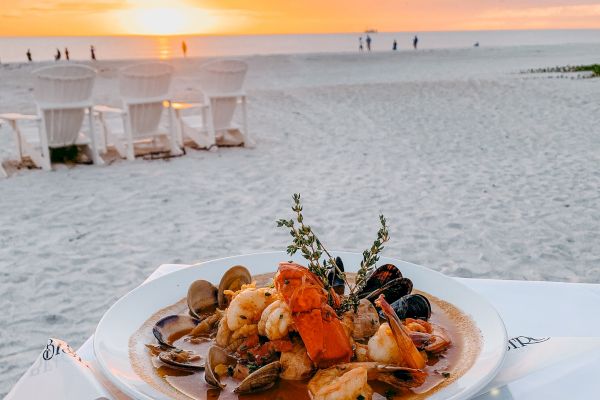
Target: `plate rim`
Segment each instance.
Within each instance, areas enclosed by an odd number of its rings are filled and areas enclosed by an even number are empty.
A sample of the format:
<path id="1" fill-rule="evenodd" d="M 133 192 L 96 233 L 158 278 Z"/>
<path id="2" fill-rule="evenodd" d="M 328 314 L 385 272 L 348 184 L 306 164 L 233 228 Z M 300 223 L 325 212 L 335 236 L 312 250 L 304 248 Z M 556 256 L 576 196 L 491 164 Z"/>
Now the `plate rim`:
<path id="1" fill-rule="evenodd" d="M 179 270 L 170 272 L 166 274 L 144 282 L 129 291 L 112 304 L 104 314 L 98 323 L 94 332 L 93 341 L 93 350 L 97 365 L 102 375 L 112 384 L 125 394 L 135 399 L 144 400 L 154 400 L 153 398 L 141 393 L 123 382 L 111 373 L 105 364 L 98 348 L 98 344 L 96 339 L 99 329 L 110 314 L 112 310 L 134 292 L 141 290 L 148 283 L 156 281 L 171 275 L 186 270 L 191 267 L 195 267 L 210 263 L 236 258 L 251 256 L 270 255 L 280 254 L 287 256 L 286 251 L 258 251 L 260 252 L 247 253 L 231 256 L 216 258 L 189 265 Z M 432 273 L 445 278 L 451 279 L 464 290 L 469 292 L 482 299 L 493 312 L 493 316 L 496 318 L 500 325 L 504 343 L 508 342 L 508 335 L 504 321 L 497 310 L 488 299 L 483 296 L 461 282 L 452 277 L 430 268 L 403 260 L 392 256 L 382 256 L 383 259 L 389 259 L 399 261 L 414 268 Z M 507 356 L 506 351 L 502 351 L 500 359 L 496 363 L 495 368 L 484 378 L 477 383 L 466 388 L 459 393 L 455 393 L 446 399 L 451 400 L 456 399 L 458 395 L 469 398 L 477 394 L 495 378 L 501 369 Z M 362 254 L 357 252 L 340 250 L 330 250 L 332 254 L 341 255 L 346 254 L 356 256 Z"/>

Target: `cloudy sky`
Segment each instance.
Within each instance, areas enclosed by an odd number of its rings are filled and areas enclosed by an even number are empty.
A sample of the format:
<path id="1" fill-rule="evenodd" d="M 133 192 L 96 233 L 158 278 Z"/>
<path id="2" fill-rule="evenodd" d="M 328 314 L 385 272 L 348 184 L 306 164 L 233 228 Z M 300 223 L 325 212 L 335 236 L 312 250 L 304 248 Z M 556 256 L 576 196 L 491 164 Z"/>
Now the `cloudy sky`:
<path id="1" fill-rule="evenodd" d="M 446 30 L 600 28 L 600 0 L 359 0 L 110 0 L 0 0 L 0 35 L 97 35 L 120 34 L 225 34 L 357 32 L 369 28 L 375 28 L 381 31 L 411 31 Z"/>

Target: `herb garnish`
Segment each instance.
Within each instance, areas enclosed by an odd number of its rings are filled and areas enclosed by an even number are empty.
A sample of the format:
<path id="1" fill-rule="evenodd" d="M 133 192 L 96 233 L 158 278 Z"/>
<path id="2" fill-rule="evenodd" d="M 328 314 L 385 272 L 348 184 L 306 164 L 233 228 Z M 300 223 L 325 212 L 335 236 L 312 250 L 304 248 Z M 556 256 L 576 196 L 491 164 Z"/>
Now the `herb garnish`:
<path id="1" fill-rule="evenodd" d="M 327 275 L 331 269 L 335 269 L 336 274 L 341 277 L 350 291 L 348 295 L 344 297 L 336 312 L 340 314 L 351 309 L 357 310 L 359 301 L 358 294 L 364 287 L 370 274 L 379 258 L 379 254 L 384 248 L 383 244 L 389 240 L 389 233 L 384 215 L 379 216 L 381 226 L 377 234 L 377 238 L 371 247 L 363 252 L 363 259 L 359 268 L 354 285 L 349 284 L 344 272 L 338 268 L 335 260 L 315 234 L 310 226 L 304 223 L 300 193 L 296 193 L 292 197 L 293 201 L 292 210 L 295 214 L 295 219 L 280 219 L 276 221 L 278 227 L 285 227 L 290 229 L 290 234 L 293 238 L 292 243 L 287 248 L 287 253 L 292 256 L 299 250 L 308 262 L 308 269 L 321 279 L 325 289 L 329 291 L 330 287 Z M 321 264 L 321 257 L 324 258 Z"/>

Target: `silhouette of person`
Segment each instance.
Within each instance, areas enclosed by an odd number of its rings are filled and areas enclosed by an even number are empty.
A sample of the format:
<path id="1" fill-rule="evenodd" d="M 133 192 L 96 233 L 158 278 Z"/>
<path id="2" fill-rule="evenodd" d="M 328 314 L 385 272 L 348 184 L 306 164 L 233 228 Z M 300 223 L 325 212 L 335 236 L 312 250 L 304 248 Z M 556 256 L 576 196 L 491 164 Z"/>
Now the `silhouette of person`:
<path id="1" fill-rule="evenodd" d="M 371 51 L 371 39 L 369 35 L 366 36 L 366 40 L 367 50 L 370 51 Z"/>
<path id="2" fill-rule="evenodd" d="M 28 62 L 32 62 L 32 55 L 30 49 L 28 49 L 26 54 L 28 61 Z"/>
<path id="3" fill-rule="evenodd" d="M 93 45 L 90 46 L 91 58 L 92 60 L 96 60 L 96 58 L 95 49 Z"/>
<path id="4" fill-rule="evenodd" d="M 395 40 L 394 39 L 393 44 L 392 50 L 395 51 L 397 50 L 397 41 Z"/>
<path id="5" fill-rule="evenodd" d="M 185 41 L 182 41 L 181 47 L 182 47 L 183 56 L 186 57 L 187 57 L 187 45 Z"/>
<path id="6" fill-rule="evenodd" d="M 363 50 L 363 39 L 361 35 L 359 38 L 359 51 L 362 52 Z"/>
<path id="7" fill-rule="evenodd" d="M 68 48 L 65 47 L 64 53 L 65 55 L 66 60 L 69 61 L 70 59 Z"/>
<path id="8" fill-rule="evenodd" d="M 55 61 L 57 61 L 61 59 L 61 53 L 59 49 L 57 47 L 55 57 Z"/>
<path id="9" fill-rule="evenodd" d="M 418 42 L 419 40 L 417 36 L 415 36 L 413 40 L 413 46 L 416 51 L 418 44 Z"/>

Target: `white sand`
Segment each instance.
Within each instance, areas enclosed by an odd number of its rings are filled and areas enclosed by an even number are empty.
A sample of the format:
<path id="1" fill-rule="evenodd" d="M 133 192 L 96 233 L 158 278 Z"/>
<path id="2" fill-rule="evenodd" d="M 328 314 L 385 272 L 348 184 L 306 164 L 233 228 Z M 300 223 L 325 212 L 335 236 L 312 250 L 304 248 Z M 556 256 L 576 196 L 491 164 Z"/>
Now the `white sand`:
<path id="1" fill-rule="evenodd" d="M 275 228 L 274 219 L 289 216 L 290 194 L 300 191 L 304 195 L 306 217 L 330 248 L 361 251 L 375 238 L 378 212 L 384 212 L 391 226 L 391 241 L 384 254 L 422 264 L 455 276 L 514 279 L 600 282 L 600 80 L 569 80 L 516 74 L 525 68 L 597 62 L 600 45 L 450 50 L 352 55 L 251 56 L 247 88 L 250 95 L 250 125 L 257 141 L 257 149 L 220 149 L 218 153 L 190 150 L 185 157 L 164 161 L 117 162 L 107 167 L 80 166 L 70 169 L 59 165 L 57 172 L 21 171 L 0 183 L 0 306 L 4 317 L 0 333 L 0 394 L 4 394 L 32 361 L 49 336 L 61 337 L 76 347 L 87 338 L 108 306 L 138 284 L 161 263 L 193 262 L 259 250 L 284 249 L 288 241 L 287 233 Z M 30 65 L 0 65 L 0 111 L 32 112 Z M 96 88 L 97 101 L 116 103 L 115 69 L 126 62 L 103 62 Z M 178 60 L 175 93 L 195 88 L 194 70 L 203 60 Z M 0 131 L 0 159 L 15 158 L 14 144 L 7 128 Z"/>

